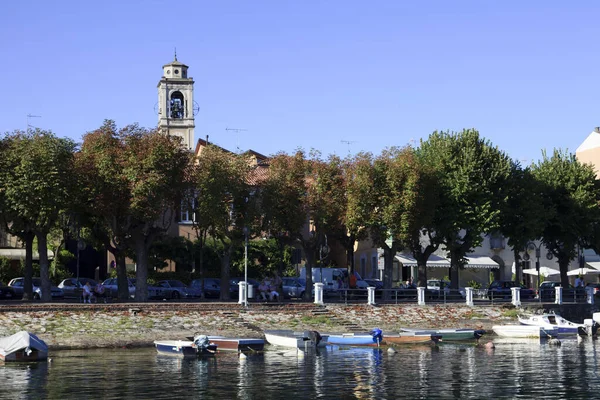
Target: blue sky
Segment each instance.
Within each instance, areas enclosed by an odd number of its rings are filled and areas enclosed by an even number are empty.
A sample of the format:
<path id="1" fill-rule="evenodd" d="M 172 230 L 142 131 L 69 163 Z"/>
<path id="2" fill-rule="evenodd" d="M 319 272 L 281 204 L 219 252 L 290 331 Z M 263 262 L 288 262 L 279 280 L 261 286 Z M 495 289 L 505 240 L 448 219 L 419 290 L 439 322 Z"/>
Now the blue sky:
<path id="1" fill-rule="evenodd" d="M 456 130 L 472 127 L 516 160 L 539 160 L 542 149 L 562 148 L 573 152 L 600 122 L 600 44 L 597 17 L 600 13 L 600 3 L 592 1 L 376 1 L 259 0 L 179 1 L 24 1 L 3 3 L 0 27 L 2 94 L 0 98 L 0 132 L 26 128 L 28 113 L 42 118 L 30 118 L 30 124 L 79 141 L 84 133 L 99 127 L 104 119 L 114 119 L 120 127 L 135 122 L 150 128 L 156 125 L 157 84 L 162 74 L 162 65 L 172 61 L 175 46 L 179 60 L 189 66 L 189 75 L 195 79 L 195 99 L 201 107 L 196 120 L 196 140 L 210 134 L 210 140 L 228 149 L 251 149 L 267 155 L 280 151 L 292 152 L 299 147 L 344 155 L 362 150 L 377 153 L 387 147 L 417 143 L 435 130 Z M 237 133 L 226 128 L 246 129 Z"/>

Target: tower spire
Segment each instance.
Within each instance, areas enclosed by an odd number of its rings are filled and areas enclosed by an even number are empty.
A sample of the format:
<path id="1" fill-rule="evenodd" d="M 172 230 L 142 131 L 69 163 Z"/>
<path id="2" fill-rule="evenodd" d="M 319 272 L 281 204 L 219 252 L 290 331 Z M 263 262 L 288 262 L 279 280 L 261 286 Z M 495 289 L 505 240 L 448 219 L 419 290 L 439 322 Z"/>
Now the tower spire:
<path id="1" fill-rule="evenodd" d="M 177 59 L 176 46 L 174 49 L 174 60 L 177 61 Z"/>

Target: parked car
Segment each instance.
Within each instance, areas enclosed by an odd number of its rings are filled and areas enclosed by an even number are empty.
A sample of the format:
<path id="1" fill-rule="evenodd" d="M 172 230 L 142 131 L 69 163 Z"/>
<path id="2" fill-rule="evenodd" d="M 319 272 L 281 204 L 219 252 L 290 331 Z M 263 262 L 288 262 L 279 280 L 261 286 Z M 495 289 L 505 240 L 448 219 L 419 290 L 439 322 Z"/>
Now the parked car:
<path id="1" fill-rule="evenodd" d="M 117 278 L 109 278 L 102 283 L 105 288 L 106 295 L 110 297 L 117 297 L 118 293 L 118 289 Z M 128 285 L 128 290 L 130 298 L 133 298 L 135 295 L 135 280 L 129 278 L 127 279 Z"/>
<path id="2" fill-rule="evenodd" d="M 289 298 L 287 299 L 296 298 L 301 298 L 304 296 L 306 288 L 306 280 L 301 278 L 291 277 L 283 277 L 282 280 L 283 298 Z"/>
<path id="3" fill-rule="evenodd" d="M 381 280 L 375 279 L 364 279 L 364 280 L 368 285 L 370 287 L 374 287 L 379 290 L 382 289 L 383 289 L 383 283 Z"/>
<path id="4" fill-rule="evenodd" d="M 14 289 L 8 286 L 7 286 L 0 282 L 0 299 L 13 299 L 17 298 Z"/>
<path id="5" fill-rule="evenodd" d="M 184 283 L 178 280 L 162 280 L 153 285 L 156 289 L 156 297 L 163 298 L 175 299 L 184 298 L 197 298 L 201 297 L 201 293 L 200 289 L 190 286 L 185 285 Z"/>
<path id="6" fill-rule="evenodd" d="M 542 301 L 554 301 L 556 297 L 556 287 L 562 286 L 560 281 L 545 281 L 540 284 L 539 293 L 540 297 Z M 569 301 L 573 301 L 579 298 L 585 298 L 586 295 L 584 287 L 576 288 L 569 284 L 568 288 L 563 288 L 563 300 Z"/>
<path id="7" fill-rule="evenodd" d="M 59 283 L 58 287 L 63 290 L 64 296 L 66 298 L 80 298 L 82 294 L 83 288 L 84 285 L 89 282 L 93 290 L 93 288 L 98 284 L 95 280 L 87 278 L 80 278 L 79 279 L 75 278 L 69 278 L 65 279 Z"/>
<path id="8" fill-rule="evenodd" d="M 231 278 L 229 282 L 230 287 L 229 288 L 231 298 L 236 299 L 238 298 L 239 294 L 239 282 L 243 282 L 244 281 L 244 277 L 237 277 L 235 278 Z M 252 285 L 253 286 L 253 290 L 255 294 L 255 297 L 257 297 L 256 294 L 258 291 L 258 287 L 260 284 L 260 282 L 254 279 L 250 278 L 248 278 L 248 285 Z"/>
<path id="9" fill-rule="evenodd" d="M 588 283 L 587 285 L 586 283 L 586 288 L 589 287 L 593 288 L 594 290 L 594 296 L 596 297 L 600 297 L 600 283 Z"/>
<path id="10" fill-rule="evenodd" d="M 383 290 L 384 286 L 382 281 L 378 279 L 364 279 L 364 280 L 368 285 L 368 287 L 375 287 L 375 296 L 377 297 L 381 297 L 383 293 Z"/>
<path id="11" fill-rule="evenodd" d="M 17 298 L 22 298 L 24 293 L 24 278 L 22 277 L 12 279 L 9 283 L 8 286 L 12 288 Z M 42 295 L 41 282 L 41 278 L 33 277 L 32 281 L 33 299 L 41 299 Z M 64 297 L 63 290 L 54 285 L 51 285 L 51 299 L 59 299 Z"/>
<path id="12" fill-rule="evenodd" d="M 221 287 L 220 284 L 221 282 L 219 278 L 204 278 L 200 279 L 193 279 L 189 286 L 195 288 L 201 291 L 202 289 L 202 281 L 204 281 L 204 298 L 220 298 Z"/>
<path id="13" fill-rule="evenodd" d="M 526 299 L 533 299 L 535 296 L 535 291 L 524 286 L 515 281 L 501 280 L 495 280 L 490 284 L 488 288 L 487 295 L 490 300 L 503 299 L 512 299 L 512 287 L 520 287 L 520 298 L 525 300 Z"/>
<path id="14" fill-rule="evenodd" d="M 438 280 L 432 279 L 434 280 L 428 280 L 427 283 L 427 289 L 435 295 L 435 294 L 442 297 L 445 292 L 446 295 L 450 293 L 450 282 L 448 281 L 442 280 Z"/>

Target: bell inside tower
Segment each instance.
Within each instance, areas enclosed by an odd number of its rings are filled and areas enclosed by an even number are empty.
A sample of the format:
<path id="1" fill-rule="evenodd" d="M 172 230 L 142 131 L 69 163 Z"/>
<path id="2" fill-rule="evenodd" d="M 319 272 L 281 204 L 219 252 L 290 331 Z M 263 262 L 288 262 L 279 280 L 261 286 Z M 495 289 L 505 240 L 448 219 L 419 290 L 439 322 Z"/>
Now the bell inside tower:
<path id="1" fill-rule="evenodd" d="M 171 118 L 176 119 L 184 119 L 184 98 L 182 92 L 176 91 L 171 95 L 170 102 L 170 110 L 169 114 Z"/>

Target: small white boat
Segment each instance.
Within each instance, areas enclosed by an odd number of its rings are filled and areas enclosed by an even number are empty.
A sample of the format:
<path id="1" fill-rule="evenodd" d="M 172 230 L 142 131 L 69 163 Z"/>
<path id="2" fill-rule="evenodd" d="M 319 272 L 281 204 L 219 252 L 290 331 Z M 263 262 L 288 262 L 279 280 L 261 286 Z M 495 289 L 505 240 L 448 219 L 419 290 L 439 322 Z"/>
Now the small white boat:
<path id="1" fill-rule="evenodd" d="M 26 362 L 35 361 L 45 361 L 48 357 L 48 348 L 45 342 L 40 339 L 35 335 L 25 331 L 20 331 L 11 336 L 0 338 L 0 361 L 22 361 Z"/>
<path id="2" fill-rule="evenodd" d="M 501 337 L 522 338 L 547 338 L 556 337 L 558 334 L 558 328 L 549 326 L 521 325 L 497 325 L 492 327 L 495 334 Z"/>
<path id="3" fill-rule="evenodd" d="M 322 335 L 315 331 L 295 332 L 291 330 L 266 330 L 264 332 L 266 341 L 270 344 L 276 346 L 295 348 L 302 349 L 310 347 L 325 347 L 327 344 L 328 335 Z"/>
<path id="4" fill-rule="evenodd" d="M 559 334 L 563 335 L 568 334 L 574 334 L 587 335 L 588 333 L 587 327 L 583 324 L 574 323 L 566 319 L 559 315 L 551 313 L 545 313 L 545 314 L 526 316 L 518 316 L 519 322 L 523 325 L 528 325 L 550 327 L 557 326 Z"/>

